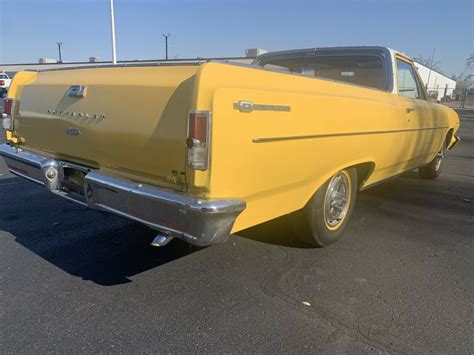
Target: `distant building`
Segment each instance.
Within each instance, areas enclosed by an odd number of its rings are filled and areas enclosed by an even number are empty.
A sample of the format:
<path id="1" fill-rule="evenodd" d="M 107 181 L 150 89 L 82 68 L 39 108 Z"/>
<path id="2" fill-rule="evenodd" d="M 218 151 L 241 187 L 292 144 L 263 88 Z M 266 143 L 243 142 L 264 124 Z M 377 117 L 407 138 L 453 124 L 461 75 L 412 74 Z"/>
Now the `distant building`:
<path id="1" fill-rule="evenodd" d="M 246 57 L 249 58 L 254 58 L 260 55 L 267 53 L 268 51 L 264 49 L 258 48 L 252 48 L 250 49 L 246 49 Z"/>
<path id="2" fill-rule="evenodd" d="M 48 58 L 39 58 L 38 63 L 41 64 L 50 64 L 57 63 L 57 60 L 56 59 Z"/>
<path id="3" fill-rule="evenodd" d="M 456 81 L 443 74 L 436 70 L 433 70 L 419 63 L 415 62 L 415 65 L 426 88 L 431 99 L 442 100 L 444 97 L 453 98 L 453 93 L 456 87 Z"/>

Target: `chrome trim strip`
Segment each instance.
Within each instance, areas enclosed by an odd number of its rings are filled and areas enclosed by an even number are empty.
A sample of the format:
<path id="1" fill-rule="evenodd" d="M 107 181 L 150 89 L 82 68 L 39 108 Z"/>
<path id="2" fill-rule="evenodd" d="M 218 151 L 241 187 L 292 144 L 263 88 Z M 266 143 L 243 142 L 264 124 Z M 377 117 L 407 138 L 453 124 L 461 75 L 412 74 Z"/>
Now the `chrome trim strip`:
<path id="1" fill-rule="evenodd" d="M 315 135 L 293 136 L 274 137 L 262 138 L 255 138 L 251 141 L 254 143 L 265 143 L 272 142 L 293 140 L 312 139 L 320 138 L 339 137 L 348 136 L 365 135 L 386 134 L 407 132 L 416 131 L 447 129 L 449 126 L 443 126 L 441 127 L 420 128 L 414 129 L 393 130 L 387 131 L 375 131 L 355 132 L 345 133 L 323 134 Z"/>
<path id="2" fill-rule="evenodd" d="M 416 168 L 411 168 L 413 169 L 406 170 L 400 171 L 402 172 L 397 172 L 385 177 L 382 179 L 367 185 L 365 185 L 362 187 L 360 189 L 361 192 L 384 183 L 398 177 Z"/>
<path id="3" fill-rule="evenodd" d="M 89 63 L 92 65 L 82 65 L 80 66 L 76 65 L 66 66 L 69 64 L 62 64 L 66 67 L 55 68 L 41 69 L 26 69 L 25 71 L 41 72 L 58 71 L 68 70 L 89 69 L 112 68 L 135 67 L 153 67 L 176 66 L 198 66 L 202 64 L 211 61 L 209 60 L 201 60 L 197 59 L 195 60 L 189 60 L 189 62 L 173 62 L 169 63 L 157 62 L 130 63 L 107 64 L 97 64 Z"/>

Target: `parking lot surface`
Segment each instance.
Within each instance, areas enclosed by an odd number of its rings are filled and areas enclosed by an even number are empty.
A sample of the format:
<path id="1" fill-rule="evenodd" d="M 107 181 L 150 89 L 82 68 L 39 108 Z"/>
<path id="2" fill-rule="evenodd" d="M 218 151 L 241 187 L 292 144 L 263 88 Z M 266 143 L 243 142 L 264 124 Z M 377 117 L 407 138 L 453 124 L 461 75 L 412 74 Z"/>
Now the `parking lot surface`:
<path id="1" fill-rule="evenodd" d="M 281 220 L 265 224 L 231 237 L 225 245 L 196 249 L 177 239 L 159 250 L 148 245 L 155 233 L 142 226 L 113 216 L 86 209 L 52 195 L 37 186 L 9 174 L 1 160 L 0 165 L 0 347 L 4 353 L 73 352 L 282 352 L 297 353 L 332 352 L 421 353 L 474 353 L 474 257 L 474 112 L 462 116 L 461 141 L 455 150 L 449 152 L 439 179 L 434 181 L 421 180 L 414 171 L 359 194 L 355 212 L 343 239 L 330 247 L 322 249 L 308 248 L 293 242 L 291 229 Z"/>

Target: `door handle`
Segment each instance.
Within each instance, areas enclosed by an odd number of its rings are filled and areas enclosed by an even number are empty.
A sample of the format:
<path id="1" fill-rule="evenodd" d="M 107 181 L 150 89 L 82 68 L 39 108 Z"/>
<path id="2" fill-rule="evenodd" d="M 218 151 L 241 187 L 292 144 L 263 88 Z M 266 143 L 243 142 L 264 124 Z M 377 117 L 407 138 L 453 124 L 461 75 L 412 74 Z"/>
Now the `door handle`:
<path id="1" fill-rule="evenodd" d="M 410 113 L 416 110 L 416 108 L 410 107 L 406 108 L 405 109 L 406 113 Z"/>

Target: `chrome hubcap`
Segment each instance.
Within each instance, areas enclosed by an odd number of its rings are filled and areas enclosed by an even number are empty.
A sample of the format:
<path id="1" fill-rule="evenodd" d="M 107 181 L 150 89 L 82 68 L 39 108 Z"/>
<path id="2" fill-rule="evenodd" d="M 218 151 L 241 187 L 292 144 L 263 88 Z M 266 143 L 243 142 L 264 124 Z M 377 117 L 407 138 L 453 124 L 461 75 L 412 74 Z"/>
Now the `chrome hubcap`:
<path id="1" fill-rule="evenodd" d="M 337 226 L 344 218 L 347 212 L 349 206 L 350 184 L 348 177 L 343 173 L 337 173 L 331 180 L 327 189 L 325 199 L 325 222 L 331 227 Z"/>

